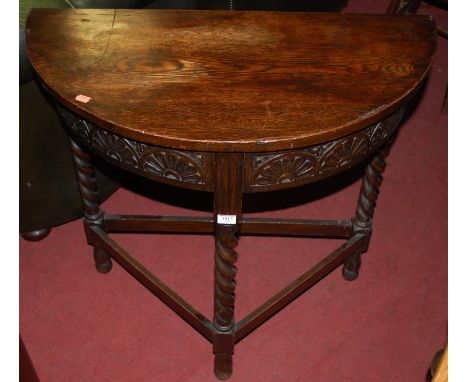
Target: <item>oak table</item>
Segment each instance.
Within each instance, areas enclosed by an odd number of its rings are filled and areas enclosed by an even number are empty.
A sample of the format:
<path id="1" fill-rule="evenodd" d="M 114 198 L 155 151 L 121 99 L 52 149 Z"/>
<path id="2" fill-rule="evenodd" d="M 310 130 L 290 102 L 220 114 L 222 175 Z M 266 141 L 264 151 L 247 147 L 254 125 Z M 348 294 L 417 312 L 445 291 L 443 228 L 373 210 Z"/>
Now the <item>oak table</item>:
<path id="1" fill-rule="evenodd" d="M 97 271 L 105 273 L 111 269 L 111 258 L 115 260 L 212 343 L 215 356 L 214 374 L 220 379 L 228 379 L 232 372 L 232 356 L 235 344 L 290 302 L 340 265 L 345 279 L 353 280 L 358 276 L 361 254 L 367 250 L 371 236 L 373 212 L 389 146 L 408 103 L 423 82 L 429 70 L 436 49 L 436 31 L 433 20 L 426 16 L 401 16 L 265 12 L 134 10 L 55 10 L 33 9 L 26 21 L 26 37 L 29 58 L 39 80 L 54 101 L 68 131 L 85 212 L 84 225 L 88 243 L 93 246 Z M 234 321 L 234 300 L 238 234 L 280 235 L 345 238 L 345 243 L 264 304 L 238 322 Z M 208 320 L 108 237 L 109 232 L 157 232 L 215 234 L 214 319 Z M 213 217 L 136 216 L 103 214 L 98 202 L 91 154 L 95 154 L 124 169 L 150 179 L 180 187 L 214 193 Z M 242 194 L 291 188 L 331 176 L 348 169 L 363 161 L 367 162 L 355 215 L 349 220 L 264 219 L 242 217 Z"/>

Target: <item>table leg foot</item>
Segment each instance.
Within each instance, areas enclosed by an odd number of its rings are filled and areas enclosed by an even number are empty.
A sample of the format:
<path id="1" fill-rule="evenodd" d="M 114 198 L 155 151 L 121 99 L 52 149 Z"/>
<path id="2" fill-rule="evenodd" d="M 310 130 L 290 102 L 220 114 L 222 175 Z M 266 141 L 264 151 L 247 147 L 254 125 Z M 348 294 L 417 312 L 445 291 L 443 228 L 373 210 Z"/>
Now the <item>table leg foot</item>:
<path id="1" fill-rule="evenodd" d="M 219 353 L 215 354 L 214 365 L 214 373 L 217 379 L 222 380 L 226 380 L 231 377 L 233 368 L 232 367 L 233 362 L 232 359 L 232 354 Z"/>
<path id="2" fill-rule="evenodd" d="M 99 247 L 94 247 L 94 257 L 96 270 L 100 273 L 104 274 L 109 272 L 112 268 L 112 263 L 110 255 L 105 251 Z"/>
<path id="3" fill-rule="evenodd" d="M 20 234 L 22 238 L 28 241 L 39 241 L 43 239 L 48 236 L 52 229 L 48 228 L 43 228 L 45 229 L 40 229 L 32 231 L 19 233 Z"/>
<path id="4" fill-rule="evenodd" d="M 348 257 L 345 262 L 342 269 L 342 274 L 344 278 L 348 281 L 352 281 L 356 280 L 359 274 L 359 270 L 361 263 L 361 255 L 360 253 L 358 254 L 354 254 Z"/>

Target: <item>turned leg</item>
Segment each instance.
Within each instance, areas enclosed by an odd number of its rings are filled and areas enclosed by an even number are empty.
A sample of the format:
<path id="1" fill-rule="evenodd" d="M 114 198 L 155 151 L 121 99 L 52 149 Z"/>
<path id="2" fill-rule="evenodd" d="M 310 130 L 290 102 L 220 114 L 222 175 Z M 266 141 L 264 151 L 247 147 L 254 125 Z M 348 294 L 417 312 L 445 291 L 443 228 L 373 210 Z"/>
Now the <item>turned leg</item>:
<path id="1" fill-rule="evenodd" d="M 214 323 L 215 332 L 216 330 L 214 345 L 215 363 L 214 370 L 218 379 L 225 380 L 231 376 L 232 372 L 232 355 L 234 351 L 234 326 L 235 278 L 237 271 L 235 265 L 238 255 L 234 249 L 237 245 L 238 240 L 236 236 L 238 230 L 237 225 L 225 225 L 217 224 L 216 234 L 215 269 Z"/>
<path id="2" fill-rule="evenodd" d="M 368 247 L 372 231 L 372 220 L 380 186 L 382 182 L 382 174 L 386 167 L 385 159 L 388 155 L 391 142 L 388 142 L 377 154 L 366 167 L 361 187 L 358 204 L 355 215 L 353 219 L 353 228 L 355 233 L 362 232 L 366 234 L 367 238 L 367 244 L 363 250 L 350 256 L 345 260 L 342 272 L 344 278 L 349 281 L 355 280 L 358 276 L 361 263 L 361 253 L 366 252 Z"/>
<path id="3" fill-rule="evenodd" d="M 238 255 L 235 250 L 238 240 L 239 223 L 241 211 L 242 199 L 243 159 L 241 154 L 216 154 L 215 163 L 215 170 L 214 209 L 216 222 L 215 253 L 214 315 L 213 324 L 214 330 L 213 334 L 214 372 L 218 379 L 225 380 L 232 375 L 232 356 L 234 352 L 235 332 L 234 310 L 235 296 L 235 278 L 237 271 L 235 265 Z"/>
<path id="4" fill-rule="evenodd" d="M 101 248 L 95 245 L 89 232 L 88 227 L 94 225 L 102 225 L 104 213 L 99 206 L 99 196 L 97 190 L 97 184 L 95 176 L 94 168 L 91 163 L 91 159 L 89 155 L 82 150 L 74 140 L 70 137 L 72 155 L 80 193 L 84 211 L 84 225 L 88 243 L 94 247 L 94 258 L 97 271 L 101 273 L 106 273 L 111 270 L 112 264 L 110 255 Z"/>

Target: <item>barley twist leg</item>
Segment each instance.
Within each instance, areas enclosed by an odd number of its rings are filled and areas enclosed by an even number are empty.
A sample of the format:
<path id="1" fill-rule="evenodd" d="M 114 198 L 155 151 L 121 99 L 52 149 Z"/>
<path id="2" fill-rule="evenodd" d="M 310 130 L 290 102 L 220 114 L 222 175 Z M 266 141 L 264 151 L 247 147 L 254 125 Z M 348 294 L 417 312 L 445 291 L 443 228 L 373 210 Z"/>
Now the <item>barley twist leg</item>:
<path id="1" fill-rule="evenodd" d="M 95 245 L 92 241 L 88 230 L 88 226 L 95 225 L 102 225 L 104 213 L 99 206 L 99 195 L 97 189 L 97 184 L 93 164 L 92 166 L 90 156 L 82 150 L 78 144 L 70 137 L 70 142 L 74 166 L 84 211 L 84 219 L 85 231 L 87 234 L 88 243 L 94 246 L 94 258 L 97 271 L 101 273 L 106 273 L 111 270 L 112 264 L 110 255 L 101 248 Z"/>
<path id="2" fill-rule="evenodd" d="M 382 183 L 382 175 L 386 166 L 385 159 L 388 155 L 391 143 L 390 141 L 382 148 L 366 167 L 362 183 L 357 207 L 355 215 L 353 219 L 354 232 L 364 232 L 367 237 L 367 244 L 365 248 L 362 252 L 356 253 L 348 257 L 344 263 L 342 271 L 343 277 L 349 281 L 353 281 L 358 277 L 361 264 L 361 253 L 366 251 L 369 244 L 372 231 L 372 220 L 380 186 Z"/>
<path id="3" fill-rule="evenodd" d="M 234 249 L 237 246 L 238 240 L 236 235 L 237 231 L 237 225 L 218 225 L 216 235 L 215 270 L 214 326 L 218 333 L 214 344 L 215 354 L 215 361 L 214 372 L 218 379 L 225 380 L 231 376 L 232 372 L 232 355 L 234 347 L 234 322 L 235 284 L 235 278 L 237 271 L 235 265 L 238 255 Z"/>
<path id="4" fill-rule="evenodd" d="M 235 249 L 238 243 L 239 223 L 242 210 L 242 201 L 244 166 L 244 156 L 240 153 L 215 153 L 214 158 L 214 214 L 216 221 L 215 246 L 214 297 L 213 336 L 214 372 L 218 379 L 226 381 L 233 373 L 233 359 L 235 340 L 235 321 L 234 314 L 235 294 L 237 269 L 235 265 L 238 255 Z"/>

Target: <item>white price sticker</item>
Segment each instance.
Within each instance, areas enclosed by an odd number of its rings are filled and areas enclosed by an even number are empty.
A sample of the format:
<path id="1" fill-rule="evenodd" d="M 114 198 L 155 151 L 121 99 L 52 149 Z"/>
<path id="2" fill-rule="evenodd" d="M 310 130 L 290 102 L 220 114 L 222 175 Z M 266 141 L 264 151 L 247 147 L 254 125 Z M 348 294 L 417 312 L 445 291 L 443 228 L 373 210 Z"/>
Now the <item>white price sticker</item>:
<path id="1" fill-rule="evenodd" d="M 220 224 L 236 224 L 236 215 L 226 215 L 218 214 L 217 217 L 217 223 Z"/>

